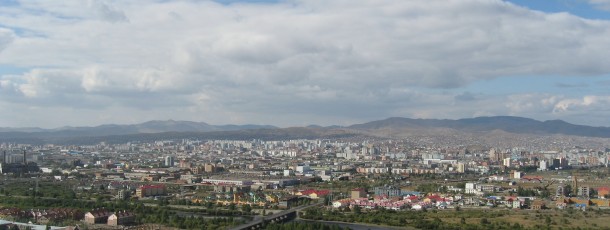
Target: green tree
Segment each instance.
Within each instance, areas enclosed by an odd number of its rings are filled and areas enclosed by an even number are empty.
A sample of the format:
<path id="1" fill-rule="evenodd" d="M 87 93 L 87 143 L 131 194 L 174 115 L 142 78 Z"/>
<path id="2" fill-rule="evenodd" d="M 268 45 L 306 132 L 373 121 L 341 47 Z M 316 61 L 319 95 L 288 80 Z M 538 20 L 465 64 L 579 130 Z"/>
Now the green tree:
<path id="1" fill-rule="evenodd" d="M 59 170 L 57 169 L 53 169 L 51 173 L 52 176 L 60 176 L 64 174 Z"/>
<path id="2" fill-rule="evenodd" d="M 353 208 L 354 213 L 357 214 L 361 214 L 362 210 L 360 206 L 359 205 L 355 205 Z"/>
<path id="3" fill-rule="evenodd" d="M 249 214 L 252 210 L 252 208 L 250 204 L 244 204 L 246 205 L 242 205 L 241 208 L 244 213 L 248 213 Z"/>
<path id="4" fill-rule="evenodd" d="M 485 225 L 490 224 L 489 220 L 486 218 L 481 218 L 480 223 L 481 225 Z"/>
<path id="5" fill-rule="evenodd" d="M 540 194 L 541 197 L 544 198 L 548 198 L 550 197 L 550 193 L 548 189 L 544 189 Z"/>
<path id="6" fill-rule="evenodd" d="M 569 184 L 565 186 L 563 190 L 564 194 L 563 195 L 570 197 L 572 196 L 572 189 L 573 189 L 571 185 L 569 185 Z"/>
<path id="7" fill-rule="evenodd" d="M 545 219 L 545 223 L 548 225 L 550 225 L 552 221 L 550 217 L 548 216 L 546 216 Z"/>
<path id="8" fill-rule="evenodd" d="M 597 190 L 596 190 L 592 188 L 591 188 L 588 195 L 590 196 L 588 197 L 597 197 L 598 195 L 598 194 Z"/>

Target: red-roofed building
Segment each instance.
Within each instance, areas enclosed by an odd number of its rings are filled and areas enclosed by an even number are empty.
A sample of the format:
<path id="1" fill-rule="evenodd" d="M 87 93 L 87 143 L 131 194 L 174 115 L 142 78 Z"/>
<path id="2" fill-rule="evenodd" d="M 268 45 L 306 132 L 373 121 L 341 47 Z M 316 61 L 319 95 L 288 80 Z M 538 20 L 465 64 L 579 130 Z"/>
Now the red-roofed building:
<path id="1" fill-rule="evenodd" d="M 412 195 L 412 196 L 405 197 L 405 198 L 403 199 L 409 203 L 415 203 L 419 201 L 419 197 L 417 196 Z"/>
<path id="2" fill-rule="evenodd" d="M 141 198 L 144 197 L 155 196 L 166 195 L 167 193 L 165 185 L 144 185 L 136 189 L 136 196 Z"/>
<path id="3" fill-rule="evenodd" d="M 424 202 L 429 203 L 443 202 L 446 200 L 438 195 L 430 195 L 432 196 L 428 196 L 423 199 Z"/>
<path id="4" fill-rule="evenodd" d="M 598 197 L 601 198 L 607 198 L 605 197 L 610 196 L 610 188 L 605 186 L 604 187 L 600 187 L 597 189 Z"/>
<path id="5" fill-rule="evenodd" d="M 318 198 L 326 196 L 330 194 L 330 191 L 328 190 L 321 190 L 307 189 L 309 190 L 304 190 L 296 193 L 295 195 L 298 195 L 307 196 L 312 199 L 318 199 Z"/>

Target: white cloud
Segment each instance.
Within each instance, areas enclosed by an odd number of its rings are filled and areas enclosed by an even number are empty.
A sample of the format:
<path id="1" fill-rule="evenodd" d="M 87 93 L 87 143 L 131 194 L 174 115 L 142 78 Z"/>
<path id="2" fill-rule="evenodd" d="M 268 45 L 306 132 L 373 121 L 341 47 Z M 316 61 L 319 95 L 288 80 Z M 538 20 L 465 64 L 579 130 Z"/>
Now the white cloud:
<path id="1" fill-rule="evenodd" d="M 598 96 L 588 95 L 581 98 L 571 98 L 562 100 L 557 103 L 554 107 L 553 113 L 575 112 L 579 113 L 588 112 L 599 110 L 606 111 L 610 111 L 610 96 Z"/>
<path id="2" fill-rule="evenodd" d="M 391 115 L 438 116 L 469 116 L 473 114 L 534 114 L 551 113 L 561 97 L 516 95 L 484 100 L 476 94 L 433 94 L 440 89 L 455 89 L 477 81 L 506 76 L 563 75 L 585 77 L 610 73 L 606 60 L 610 60 L 610 22 L 584 19 L 568 14 L 547 14 L 533 11 L 498 0 L 420 1 L 365 0 L 319 1 L 292 0 L 273 4 L 220 4 L 210 1 L 51 1 L 20 1 L 21 6 L 1 9 L 0 21 L 12 30 L 0 29 L 0 65 L 28 68 L 25 74 L 0 76 L 1 98 L 5 103 L 24 103 L 42 108 L 59 106 L 88 109 L 97 108 L 111 114 L 110 108 L 163 109 L 184 106 L 183 113 L 196 117 L 205 112 L 205 119 L 221 121 L 225 118 L 274 122 L 278 119 L 267 119 L 272 114 L 291 113 L 284 123 L 298 116 L 309 116 L 315 119 L 346 117 L 353 120 L 385 117 Z M 472 111 L 452 107 L 460 105 L 467 107 L 482 106 Z M 434 91 L 431 96 L 421 88 Z"/>
<path id="3" fill-rule="evenodd" d="M 607 11 L 610 11 L 610 1 L 608 0 L 588 0 L 588 2 L 599 9 Z"/>
<path id="4" fill-rule="evenodd" d="M 0 27 L 0 53 L 5 48 L 13 41 L 14 37 L 13 31 L 3 28 Z"/>
<path id="5" fill-rule="evenodd" d="M 127 22 L 128 20 L 127 16 L 124 13 L 124 12 L 105 2 L 97 0 L 90 0 L 89 2 L 89 6 L 93 9 L 96 14 L 95 14 L 99 19 L 110 22 L 114 23 L 119 22 Z"/>
<path id="6" fill-rule="evenodd" d="M 508 114 L 513 115 L 539 113 L 546 113 L 552 110 L 556 96 L 547 95 L 543 94 L 532 93 L 528 94 L 521 94 L 509 95 L 507 98 L 506 106 L 508 109 Z"/>

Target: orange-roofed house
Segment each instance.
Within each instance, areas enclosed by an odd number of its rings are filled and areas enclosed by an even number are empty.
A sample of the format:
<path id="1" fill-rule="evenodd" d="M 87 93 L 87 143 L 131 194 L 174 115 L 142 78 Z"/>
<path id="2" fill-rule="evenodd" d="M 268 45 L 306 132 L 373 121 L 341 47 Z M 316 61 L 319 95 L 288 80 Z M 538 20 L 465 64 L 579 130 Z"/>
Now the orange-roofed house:
<path id="1" fill-rule="evenodd" d="M 298 195 L 307 196 L 312 199 L 317 199 L 321 197 L 327 196 L 331 192 L 328 190 L 319 190 L 310 189 L 302 191 L 301 191 L 295 194 Z"/>
<path id="2" fill-rule="evenodd" d="M 432 196 L 428 196 L 423 199 L 423 202 L 430 203 L 443 202 L 446 200 L 438 195 L 430 195 Z"/>
<path id="3" fill-rule="evenodd" d="M 597 189 L 598 197 L 599 198 L 606 198 L 610 196 L 610 187 L 604 186 L 605 187 L 600 187 Z"/>
<path id="4" fill-rule="evenodd" d="M 610 200 L 606 199 L 591 199 L 591 203 L 595 205 L 595 206 L 602 207 L 610 207 Z"/>

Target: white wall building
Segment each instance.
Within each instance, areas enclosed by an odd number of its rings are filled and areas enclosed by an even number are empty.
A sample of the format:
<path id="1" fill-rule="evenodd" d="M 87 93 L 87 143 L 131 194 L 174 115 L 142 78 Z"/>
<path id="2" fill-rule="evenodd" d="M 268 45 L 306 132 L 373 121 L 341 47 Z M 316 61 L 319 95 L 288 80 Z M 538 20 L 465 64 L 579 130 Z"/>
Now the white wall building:
<path id="1" fill-rule="evenodd" d="M 545 160 L 541 160 L 539 163 L 539 169 L 537 170 L 542 171 L 546 171 L 547 169 L 547 162 Z"/>
<path id="2" fill-rule="evenodd" d="M 511 167 L 511 158 L 504 158 L 503 161 L 503 165 L 507 167 Z"/>

